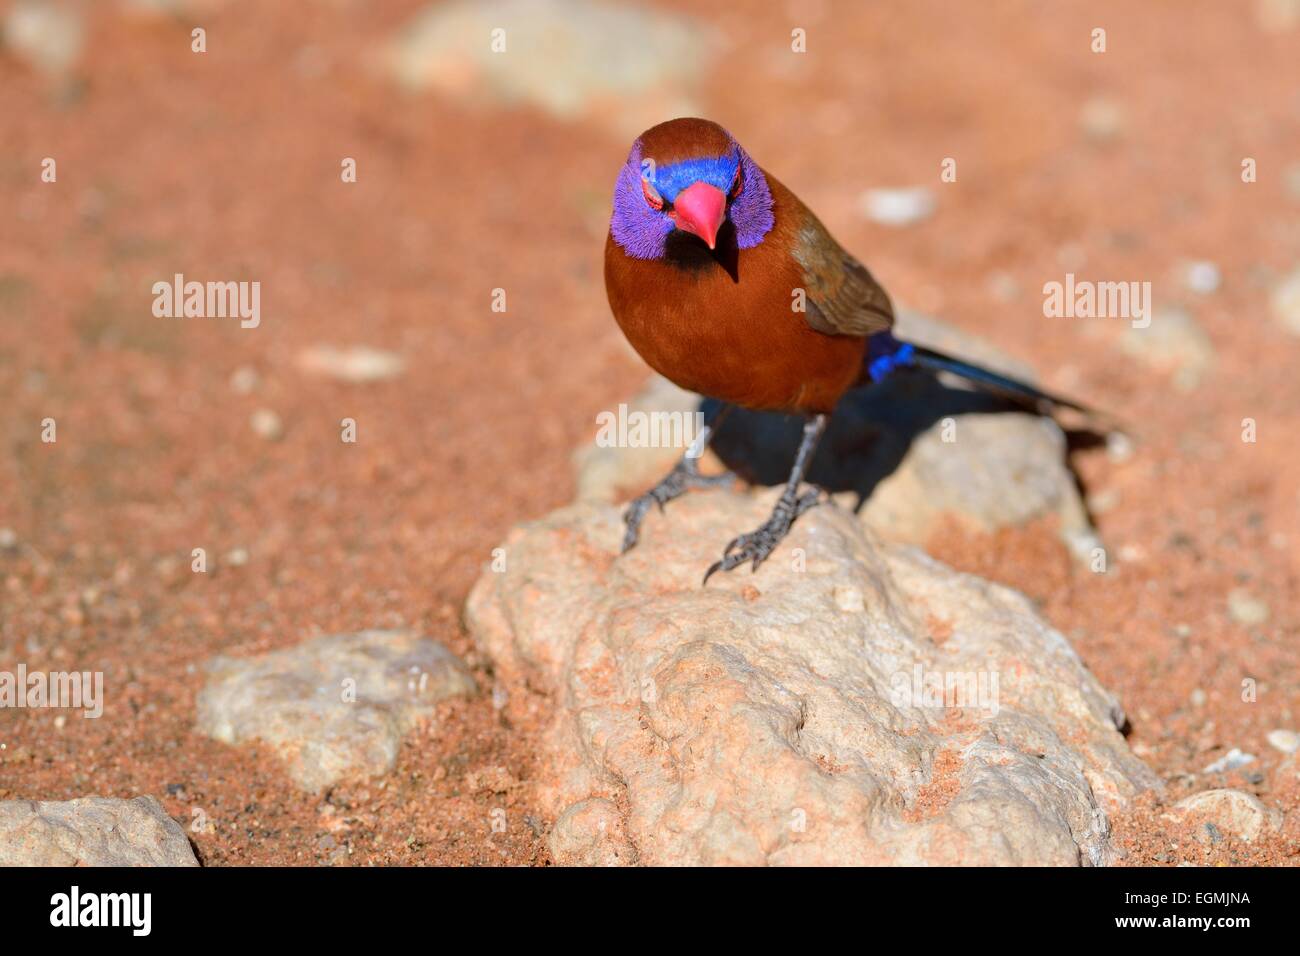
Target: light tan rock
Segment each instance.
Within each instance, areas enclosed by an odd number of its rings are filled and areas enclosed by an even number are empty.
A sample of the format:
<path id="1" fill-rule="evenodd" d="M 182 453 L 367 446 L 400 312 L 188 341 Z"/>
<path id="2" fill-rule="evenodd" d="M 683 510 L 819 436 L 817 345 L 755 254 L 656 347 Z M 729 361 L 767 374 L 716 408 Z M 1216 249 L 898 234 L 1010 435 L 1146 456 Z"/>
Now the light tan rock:
<path id="1" fill-rule="evenodd" d="M 19 800 L 0 801 L 0 866 L 199 866 L 182 826 L 168 816 L 154 797 L 140 796 L 130 800 L 93 796 L 63 802 Z"/>
<path id="2" fill-rule="evenodd" d="M 355 346 L 340 348 L 327 345 L 316 345 L 301 352 L 298 357 L 298 366 L 305 371 L 351 384 L 363 384 L 394 379 L 404 372 L 406 364 L 404 359 L 396 353 L 364 346 Z"/>
<path id="3" fill-rule="evenodd" d="M 1216 364 L 1216 354 L 1212 341 L 1189 310 L 1181 307 L 1156 308 L 1148 324 L 1137 326 L 1130 323 L 1118 340 L 1119 347 L 1131 357 L 1152 368 L 1173 373 L 1172 383 L 1179 391 L 1190 392 L 1198 386 Z"/>
<path id="4" fill-rule="evenodd" d="M 373 630 L 318 638 L 290 649 L 248 659 L 219 657 L 209 664 L 209 680 L 198 699 L 198 730 L 231 745 L 260 739 L 281 755 L 294 782 L 314 793 L 345 777 L 377 775 L 392 769 L 403 736 L 430 719 L 439 700 L 475 692 L 474 678 L 454 655 L 439 643 L 410 632 Z"/>
<path id="5" fill-rule="evenodd" d="M 713 30 L 695 19 L 636 5 L 621 6 L 589 0 L 455 0 L 428 5 L 398 32 L 383 57 L 383 68 L 400 85 L 411 90 L 428 90 L 489 106 L 531 104 L 558 118 L 569 120 L 593 114 L 606 118 L 623 134 L 637 133 L 669 116 L 694 115 L 693 99 L 703 75 L 703 65 L 721 42 Z"/>
<path id="6" fill-rule="evenodd" d="M 511 532 L 505 572 L 486 571 L 470 595 L 466 621 L 510 693 L 509 708 L 528 708 L 528 687 L 550 698 L 533 709 L 549 716 L 535 793 L 554 825 L 550 844 L 559 863 L 729 864 L 1104 864 L 1112 858 L 1107 814 L 1141 789 L 1160 785 L 1118 733 L 1123 711 L 1086 670 L 1065 639 L 1039 618 L 1023 595 L 946 568 L 912 549 L 883 545 L 844 510 L 824 505 L 804 515 L 781 547 L 755 575 L 744 568 L 701 587 L 701 575 L 730 537 L 763 521 L 776 491 L 751 496 L 713 490 L 686 496 L 648 518 L 638 547 L 618 556 L 622 527 L 617 507 L 581 503 Z M 947 698 L 926 696 L 932 681 L 948 684 Z"/>
<path id="7" fill-rule="evenodd" d="M 1195 835 L 1203 842 L 1217 842 L 1217 837 L 1228 836 L 1250 842 L 1279 823 L 1274 813 L 1253 795 L 1235 789 L 1212 789 L 1191 795 L 1175 804 L 1171 814 L 1175 818 L 1184 818 L 1199 825 Z"/>
<path id="8" fill-rule="evenodd" d="M 85 28 L 82 12 L 71 4 L 49 0 L 18 0 L 4 13 L 0 28 L 0 44 L 15 56 L 51 76 L 60 77 L 66 76 L 79 60 L 85 44 Z"/>

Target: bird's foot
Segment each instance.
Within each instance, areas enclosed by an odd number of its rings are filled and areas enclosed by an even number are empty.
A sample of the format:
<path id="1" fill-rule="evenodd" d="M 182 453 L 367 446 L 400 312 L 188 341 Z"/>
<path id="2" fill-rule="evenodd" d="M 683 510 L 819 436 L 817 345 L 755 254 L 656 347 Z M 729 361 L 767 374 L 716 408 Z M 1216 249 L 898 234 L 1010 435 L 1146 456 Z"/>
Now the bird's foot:
<path id="1" fill-rule="evenodd" d="M 716 571 L 730 571 L 750 560 L 754 570 L 770 556 L 780 542 L 785 538 L 794 522 L 799 516 L 819 503 L 821 492 L 815 488 L 801 494 L 783 494 L 766 522 L 754 531 L 740 535 L 731 541 L 724 550 L 723 557 L 707 569 L 703 581 L 704 585 Z"/>
<path id="2" fill-rule="evenodd" d="M 626 529 L 622 547 L 624 554 L 638 542 L 640 525 L 651 506 L 657 504 L 662 512 L 666 503 L 680 496 L 689 489 L 717 487 L 728 484 L 735 480 L 734 474 L 728 471 L 718 475 L 703 475 L 699 473 L 696 459 L 686 457 L 654 487 L 631 502 L 624 513 Z"/>

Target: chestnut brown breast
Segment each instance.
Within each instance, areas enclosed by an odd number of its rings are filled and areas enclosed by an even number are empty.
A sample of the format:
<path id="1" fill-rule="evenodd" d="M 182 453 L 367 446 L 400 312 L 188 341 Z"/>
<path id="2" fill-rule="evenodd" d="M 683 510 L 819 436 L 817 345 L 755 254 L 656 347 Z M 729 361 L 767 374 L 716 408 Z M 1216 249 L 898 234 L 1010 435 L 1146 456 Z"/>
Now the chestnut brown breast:
<path id="1" fill-rule="evenodd" d="M 675 233 L 670 239 L 670 255 L 664 260 L 638 260 L 627 255 L 610 234 L 605 245 L 605 276 L 608 299 L 615 318 L 631 345 L 651 367 L 682 388 L 750 409 L 829 414 L 842 394 L 859 381 L 865 345 L 863 337 L 824 334 L 809 326 L 805 313 L 794 310 L 795 292 L 806 284 L 791 250 L 809 211 L 776 179 L 764 172 L 774 200 L 775 226 L 757 247 L 739 251 L 729 230 L 721 235 L 715 253 L 693 237 Z"/>

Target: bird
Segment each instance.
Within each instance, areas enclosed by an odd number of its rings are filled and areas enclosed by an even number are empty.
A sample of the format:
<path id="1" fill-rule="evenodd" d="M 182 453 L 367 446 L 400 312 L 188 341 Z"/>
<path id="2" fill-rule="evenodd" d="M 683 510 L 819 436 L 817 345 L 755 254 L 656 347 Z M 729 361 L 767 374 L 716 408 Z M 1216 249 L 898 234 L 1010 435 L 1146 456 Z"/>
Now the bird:
<path id="1" fill-rule="evenodd" d="M 800 490 L 810 461 L 839 400 L 851 389 L 868 386 L 904 369 L 946 371 L 1045 415 L 1064 407 L 1088 414 L 1088 408 L 1020 381 L 893 336 L 894 310 L 889 295 L 867 268 L 846 250 L 798 197 L 756 162 L 727 130 L 709 119 L 677 118 L 655 125 L 636 138 L 617 178 L 604 254 L 604 279 L 611 313 L 629 343 L 651 368 L 683 389 L 714 399 L 717 407 L 673 469 L 652 488 L 631 501 L 624 514 L 623 553 L 636 546 L 645 514 L 691 490 L 732 483 L 732 474 L 706 475 L 699 471 L 698 458 L 734 407 L 802 416 L 805 425 L 789 478 L 768 519 L 758 528 L 734 537 L 704 574 L 704 585 L 716 571 L 728 572 L 748 562 L 754 571 L 773 553 L 798 518 L 821 501 L 820 489 Z"/>

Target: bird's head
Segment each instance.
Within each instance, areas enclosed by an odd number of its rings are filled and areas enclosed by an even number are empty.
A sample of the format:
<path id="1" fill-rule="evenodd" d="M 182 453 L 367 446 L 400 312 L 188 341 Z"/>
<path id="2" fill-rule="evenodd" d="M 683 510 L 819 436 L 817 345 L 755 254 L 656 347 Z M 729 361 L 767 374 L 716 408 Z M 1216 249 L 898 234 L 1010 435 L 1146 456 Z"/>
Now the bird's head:
<path id="1" fill-rule="evenodd" d="M 732 243 L 741 250 L 758 245 L 774 224 L 772 195 L 761 170 L 726 130 L 708 120 L 685 118 L 660 123 L 637 138 L 616 183 L 611 229 L 615 241 L 633 258 L 656 259 L 665 257 L 670 236 L 680 232 L 712 249 L 723 243 Z"/>

